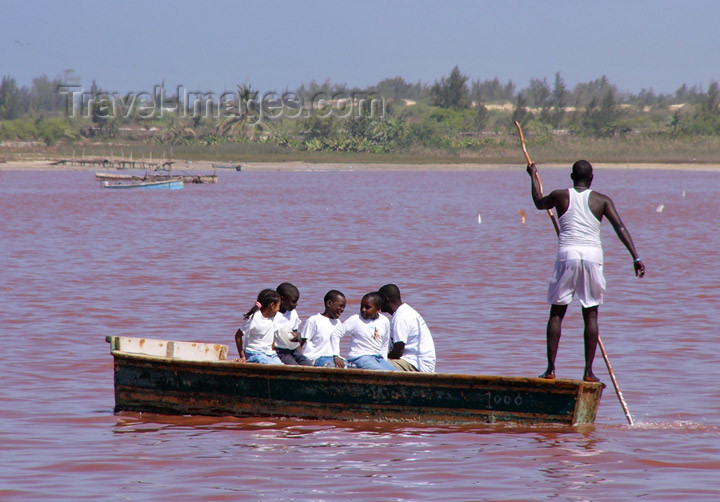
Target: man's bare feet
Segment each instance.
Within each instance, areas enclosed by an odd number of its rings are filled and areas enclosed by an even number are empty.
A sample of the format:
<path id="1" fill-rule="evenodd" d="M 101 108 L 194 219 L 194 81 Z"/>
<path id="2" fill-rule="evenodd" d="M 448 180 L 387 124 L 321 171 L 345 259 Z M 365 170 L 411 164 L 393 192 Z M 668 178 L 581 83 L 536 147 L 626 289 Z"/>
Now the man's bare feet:
<path id="1" fill-rule="evenodd" d="M 583 377 L 584 382 L 599 382 L 600 380 L 591 372 L 586 372 Z"/>
<path id="2" fill-rule="evenodd" d="M 555 379 L 555 374 L 553 370 L 546 370 L 543 374 L 539 375 L 539 378 L 550 379 Z"/>

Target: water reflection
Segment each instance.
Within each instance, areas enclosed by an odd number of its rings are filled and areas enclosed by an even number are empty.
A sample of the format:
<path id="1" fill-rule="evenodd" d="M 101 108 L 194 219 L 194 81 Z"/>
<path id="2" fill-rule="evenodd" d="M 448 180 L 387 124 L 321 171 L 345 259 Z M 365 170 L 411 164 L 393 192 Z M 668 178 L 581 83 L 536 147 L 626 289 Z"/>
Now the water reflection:
<path id="1" fill-rule="evenodd" d="M 553 498 L 564 500 L 578 501 L 593 500 L 587 494 L 593 488 L 606 482 L 606 478 L 602 469 L 598 466 L 597 457 L 607 453 L 597 445 L 603 441 L 593 438 L 592 431 L 586 430 L 585 434 L 578 436 L 563 436 L 553 433 L 541 434 L 536 438 L 540 447 L 539 456 L 536 460 L 538 464 L 538 470 L 547 481 L 546 486 L 554 486 Z"/>
<path id="2" fill-rule="evenodd" d="M 138 432 L 177 428 L 191 428 L 222 431 L 274 431 L 286 437 L 293 435 L 301 436 L 329 430 L 347 433 L 408 436 L 430 436 L 446 434 L 494 434 L 498 433 L 511 434 L 542 433 L 571 434 L 595 429 L 593 425 L 570 426 L 559 424 L 519 424 L 510 422 L 471 424 L 429 424 L 360 420 L 356 421 L 285 418 L 237 417 L 227 416 L 221 417 L 190 415 L 169 415 L 123 411 L 115 414 L 118 418 L 114 424 L 113 432 L 118 433 Z"/>

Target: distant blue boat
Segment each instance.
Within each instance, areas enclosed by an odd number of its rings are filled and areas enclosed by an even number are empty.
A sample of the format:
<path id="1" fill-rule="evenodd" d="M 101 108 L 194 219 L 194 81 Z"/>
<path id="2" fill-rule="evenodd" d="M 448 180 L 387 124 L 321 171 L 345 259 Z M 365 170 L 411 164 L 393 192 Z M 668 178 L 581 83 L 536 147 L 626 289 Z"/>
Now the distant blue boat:
<path id="1" fill-rule="evenodd" d="M 103 181 L 101 185 L 105 188 L 114 189 L 181 189 L 185 186 L 183 180 L 178 179 L 176 180 L 148 181 L 116 182 L 118 181 Z"/>

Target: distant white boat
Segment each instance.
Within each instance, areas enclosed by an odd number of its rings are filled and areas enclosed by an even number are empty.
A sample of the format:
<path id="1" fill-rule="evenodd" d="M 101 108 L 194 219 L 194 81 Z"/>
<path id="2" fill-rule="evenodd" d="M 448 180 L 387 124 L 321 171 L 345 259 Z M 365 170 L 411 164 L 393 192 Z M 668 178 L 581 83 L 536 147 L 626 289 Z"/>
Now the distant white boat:
<path id="1" fill-rule="evenodd" d="M 212 163 L 212 167 L 216 169 L 233 169 L 237 171 L 241 171 L 241 164 L 226 164 Z"/>

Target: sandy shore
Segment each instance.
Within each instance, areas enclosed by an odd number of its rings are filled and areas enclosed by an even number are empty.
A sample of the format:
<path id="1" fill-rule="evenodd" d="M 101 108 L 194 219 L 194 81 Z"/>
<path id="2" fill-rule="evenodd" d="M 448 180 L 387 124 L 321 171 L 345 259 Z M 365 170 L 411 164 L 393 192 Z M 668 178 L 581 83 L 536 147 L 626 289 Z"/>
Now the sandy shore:
<path id="1" fill-rule="evenodd" d="M 492 170 L 522 167 L 522 163 L 514 164 L 456 163 L 420 164 L 402 163 L 321 163 L 299 162 L 249 162 L 242 164 L 242 171 L 281 171 L 285 172 L 296 171 L 343 171 L 356 170 L 360 171 L 373 170 L 411 170 L 415 171 L 438 170 L 452 171 L 473 170 Z M 720 171 L 720 164 L 682 163 L 592 163 L 596 169 L 650 169 L 700 171 Z M 42 170 L 65 171 L 75 170 L 90 171 L 103 171 L 104 169 L 96 166 L 64 165 L 52 165 L 53 160 L 21 160 L 0 163 L 0 171 L 23 170 Z M 213 172 L 212 162 L 198 161 L 187 162 L 179 159 L 172 168 L 179 172 L 195 171 L 204 172 Z M 565 169 L 571 166 L 549 165 L 538 164 L 545 169 Z M 215 171 L 224 172 L 224 168 Z"/>

